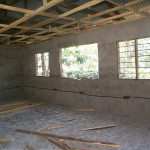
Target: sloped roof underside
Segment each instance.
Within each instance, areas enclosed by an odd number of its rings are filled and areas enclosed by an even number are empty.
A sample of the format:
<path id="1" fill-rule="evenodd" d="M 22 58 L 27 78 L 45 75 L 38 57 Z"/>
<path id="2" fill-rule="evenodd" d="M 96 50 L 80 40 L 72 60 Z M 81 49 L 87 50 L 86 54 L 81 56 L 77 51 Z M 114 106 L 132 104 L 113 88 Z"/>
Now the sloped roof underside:
<path id="1" fill-rule="evenodd" d="M 53 39 L 68 35 L 96 29 L 127 22 L 147 17 L 150 17 L 150 0 L 33 0 L 35 1 L 27 0 L 1 0 L 0 3 L 0 45 L 24 45 L 49 39 Z"/>

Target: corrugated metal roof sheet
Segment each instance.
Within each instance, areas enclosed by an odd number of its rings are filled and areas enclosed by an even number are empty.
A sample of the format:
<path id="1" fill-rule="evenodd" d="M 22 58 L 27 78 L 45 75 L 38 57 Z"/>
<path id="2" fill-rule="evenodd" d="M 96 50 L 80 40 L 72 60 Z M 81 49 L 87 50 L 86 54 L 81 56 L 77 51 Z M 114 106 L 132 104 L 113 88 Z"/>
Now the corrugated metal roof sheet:
<path id="1" fill-rule="evenodd" d="M 100 12 L 110 9 L 110 7 L 106 4 L 108 3 L 110 3 L 106 1 L 106 3 L 101 4 L 103 5 L 98 4 L 88 8 L 88 9 L 92 9 L 91 10 L 96 12 Z M 138 3 L 135 5 L 132 6 L 136 8 L 138 9 L 143 7 L 148 6 L 150 5 L 150 0 L 145 0 L 145 1 Z M 88 16 L 88 14 L 80 12 L 76 12 L 78 13 L 75 13 L 69 16 L 77 19 L 81 19 Z M 124 19 L 128 19 L 139 16 L 139 14 L 137 13 L 123 17 Z M 114 0 L 117 2 L 121 4 L 125 4 L 134 0 Z M 81 5 L 90 1 L 92 0 L 80 0 L 74 4 L 79 5 Z M 121 9 L 117 11 L 119 13 L 117 14 L 121 14 L 127 12 L 129 11 L 126 9 Z M 70 10 L 64 7 L 58 6 L 61 11 L 66 12 Z M 96 21 L 104 18 L 102 17 L 95 17 L 97 18 L 92 18 L 91 21 Z M 66 23 L 62 20 L 59 20 L 58 23 L 62 24 Z M 111 3 L 112 7 L 116 7 L 114 6 L 116 5 L 112 4 Z M 52 11 L 53 13 L 58 14 L 57 12 Z M 110 23 L 109 21 L 108 23 Z M 150 10 L 149 11 L 150 13 Z"/>

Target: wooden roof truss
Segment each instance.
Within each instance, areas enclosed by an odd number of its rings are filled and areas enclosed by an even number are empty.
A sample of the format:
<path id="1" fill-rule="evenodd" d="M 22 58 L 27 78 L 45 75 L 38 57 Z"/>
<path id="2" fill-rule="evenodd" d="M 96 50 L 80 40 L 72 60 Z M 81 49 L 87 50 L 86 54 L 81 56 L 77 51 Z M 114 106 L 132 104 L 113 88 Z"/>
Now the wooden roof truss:
<path id="1" fill-rule="evenodd" d="M 65 0 L 43 0 L 43 5 L 35 10 L 31 10 L 27 9 L 27 0 L 24 0 L 25 7 L 23 8 L 16 7 L 9 4 L 4 3 L 0 3 L 0 13 L 8 19 L 6 15 L 7 15 L 7 11 L 11 11 L 23 14 L 21 18 L 16 19 L 12 18 L 9 24 L 3 24 L 5 18 L 0 16 L 0 45 L 6 45 L 10 46 L 15 45 L 24 45 L 32 43 L 38 42 L 49 39 L 54 39 L 68 35 L 82 32 L 96 29 L 117 24 L 123 23 L 143 18 L 150 16 L 150 4 L 139 8 L 135 7 L 137 4 L 142 3 L 147 0 L 134 0 L 130 2 L 124 4 L 120 3 L 115 0 L 92 0 L 80 5 L 76 3 L 80 0 L 71 0 L 73 1 Z M 108 9 L 106 9 L 99 11 L 93 8 L 97 6 L 104 8 L 103 7 L 104 4 L 108 6 Z M 78 18 L 73 15 L 79 13 L 83 14 L 86 17 Z M 43 17 L 44 19 L 40 21 L 35 21 L 35 17 Z M 28 22 L 31 20 L 32 24 L 29 26 L 23 25 Z M 69 10 L 65 12 L 60 9 L 60 7 Z M 56 13 L 47 12 L 48 10 L 53 11 L 55 9 Z M 126 10 L 122 13 L 120 13 L 120 10 Z M 14 2 L 18 0 L 14 0 L 11 4 L 16 3 Z M 62 21 L 67 23 L 57 23 Z M 126 16 L 130 16 L 127 20 Z"/>

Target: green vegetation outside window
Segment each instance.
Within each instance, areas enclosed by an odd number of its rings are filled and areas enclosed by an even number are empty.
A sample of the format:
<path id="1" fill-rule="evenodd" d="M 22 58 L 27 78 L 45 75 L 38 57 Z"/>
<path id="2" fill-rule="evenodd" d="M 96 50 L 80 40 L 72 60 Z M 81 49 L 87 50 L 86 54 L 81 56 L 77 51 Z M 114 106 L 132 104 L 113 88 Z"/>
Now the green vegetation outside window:
<path id="1" fill-rule="evenodd" d="M 50 75 L 49 62 L 49 53 L 47 52 L 45 53 L 41 53 L 35 54 L 35 58 L 36 70 L 36 76 L 49 76 Z"/>
<path id="2" fill-rule="evenodd" d="M 98 59 L 98 44 L 96 43 L 97 44 L 93 44 L 77 46 L 67 48 L 63 48 L 62 51 L 62 76 L 64 77 L 78 79 L 95 79 L 99 78 Z"/>

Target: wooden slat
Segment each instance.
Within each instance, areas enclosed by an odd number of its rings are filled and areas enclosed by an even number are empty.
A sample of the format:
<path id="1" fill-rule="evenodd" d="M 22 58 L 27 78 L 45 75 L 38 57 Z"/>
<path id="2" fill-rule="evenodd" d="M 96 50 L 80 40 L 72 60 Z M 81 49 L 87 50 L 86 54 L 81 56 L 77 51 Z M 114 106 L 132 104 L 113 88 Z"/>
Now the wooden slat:
<path id="1" fill-rule="evenodd" d="M 48 1 L 47 0 L 43 0 L 43 5 L 46 5 Z"/>
<path id="2" fill-rule="evenodd" d="M 23 29 L 29 29 L 31 27 L 21 26 L 16 26 L 12 28 Z M 34 28 L 34 30 L 45 31 L 49 31 L 49 29 L 43 28 Z M 0 24 L 0 27 L 9 27 L 9 25 L 4 24 Z"/>
<path id="3" fill-rule="evenodd" d="M 14 140 L 14 138 L 0 138 L 0 142 L 13 142 Z"/>
<path id="4" fill-rule="evenodd" d="M 61 139 L 56 139 L 57 142 L 60 143 L 67 148 L 71 150 L 73 149 L 63 140 Z"/>
<path id="5" fill-rule="evenodd" d="M 39 136 L 39 138 L 47 142 L 56 146 L 57 147 L 62 150 L 71 150 L 71 149 L 53 140 L 53 139 L 42 136 Z"/>
<path id="6" fill-rule="evenodd" d="M 88 128 L 81 130 L 83 131 L 96 130 L 109 128 L 115 127 L 115 124 L 110 125 L 102 126 L 98 127 Z"/>
<path id="7" fill-rule="evenodd" d="M 2 116 L 4 115 L 0 116 L 0 118 L 10 118 L 10 116 Z"/>
<path id="8" fill-rule="evenodd" d="M 46 137 L 50 137 L 54 138 L 67 140 L 75 142 L 84 143 L 99 145 L 111 147 L 118 147 L 121 145 L 117 144 L 108 142 L 98 141 L 92 140 L 88 140 L 80 138 L 76 138 L 67 136 L 63 136 L 47 133 L 42 133 L 26 130 L 18 129 L 14 131 L 17 132 L 28 134 L 42 136 Z"/>
<path id="9" fill-rule="evenodd" d="M 82 26 L 77 26 L 70 29 L 68 29 L 64 31 L 59 32 L 62 33 L 60 34 L 70 31 L 72 32 L 74 30 L 81 29 L 79 28 L 85 27 L 89 25 L 94 25 L 101 24 L 107 21 L 115 19 L 129 15 L 134 14 L 134 12 L 127 12 L 125 13 L 124 13 L 110 17 L 98 20 L 98 21 L 89 22 L 89 23 L 81 25 Z M 58 35 L 58 33 L 54 33 L 49 35 L 44 36 L 44 38 L 48 38 L 54 36 L 54 35 Z M 150 9 L 150 6 L 142 8 L 139 9 L 140 12 L 144 11 L 148 9 Z M 131 20 L 128 19 L 124 21 L 124 19 L 122 22 L 127 22 Z M 138 17 L 139 19 L 144 17 L 145 16 L 140 17 L 142 16 Z M 116 23 L 113 24 L 116 24 L 118 22 L 119 22 L 121 21 L 117 21 Z M 133 17 L 132 19 L 133 19 L 137 17 Z M 112 23 L 111 25 L 113 25 Z"/>
<path id="10" fill-rule="evenodd" d="M 77 147 L 73 147 L 72 150 L 105 150 L 107 149 L 102 149 L 90 148 L 85 148 Z"/>
<path id="11" fill-rule="evenodd" d="M 29 103 L 31 101 L 22 101 L 20 102 L 16 102 L 2 105 L 0 105 L 0 109 L 8 108 L 9 107 L 18 105 L 23 104 Z"/>
<path id="12" fill-rule="evenodd" d="M 102 23 L 106 21 L 107 21 L 121 17 L 131 14 L 135 14 L 132 12 L 128 12 L 126 13 L 125 13 L 118 15 L 110 17 L 105 19 L 100 19 L 102 20 L 96 21 L 91 23 L 91 22 L 87 24 L 85 24 L 82 26 L 76 27 L 66 30 L 60 32 L 60 33 L 64 33 L 72 30 L 78 29 L 80 28 L 91 24 Z M 99 14 L 91 15 L 90 18 L 96 17 L 100 15 L 100 16 L 106 14 L 120 9 L 125 6 L 127 7 L 140 2 L 144 0 L 136 0 L 136 1 L 128 3 L 122 6 L 118 6 L 118 7 L 107 10 L 103 12 L 97 13 Z M 44 38 L 48 38 L 54 36 L 54 35 L 58 35 L 58 33 L 53 33 L 53 34 L 45 36 Z M 88 19 L 88 17 L 86 17 L 84 18 L 79 20 L 79 22 L 80 22 L 84 21 Z M 138 11 L 144 11 L 145 9 L 142 8 Z M 148 7 L 150 6 L 146 7 L 145 6 L 146 10 L 150 8 Z M 69 23 L 69 25 L 73 24 L 75 23 Z M 64 25 L 62 26 L 68 26 L 66 25 L 68 24 Z"/>
<path id="13" fill-rule="evenodd" d="M 115 22 L 111 24 L 102 25 L 98 25 L 94 27 L 81 30 L 79 32 L 71 31 L 61 36 L 57 37 L 53 37 L 53 35 L 58 35 L 56 34 L 51 35 L 48 37 L 43 37 L 43 38 L 47 39 L 51 38 L 52 39 L 57 39 L 58 38 L 67 36 L 73 34 L 81 32 L 79 33 L 84 32 L 85 32 L 98 29 L 110 26 L 114 25 L 119 24 L 125 23 L 133 21 L 144 18 L 143 16 L 138 16 L 136 17 L 125 20 Z M 34 40 L 31 40 L 31 41 L 32 43 L 37 41 Z M 28 41 L 29 43 L 30 41 L 30 40 Z M 42 39 L 42 37 L 40 38 Z"/>
<path id="14" fill-rule="evenodd" d="M 0 111 L 1 112 L 14 109 L 25 106 L 26 105 L 30 105 L 32 103 L 23 103 L 25 104 L 20 104 L 12 106 L 7 107 L 5 108 L 1 108 Z"/>
<path id="15" fill-rule="evenodd" d="M 90 18 L 90 19 L 96 17 L 109 13 L 113 12 L 114 11 L 118 10 L 124 7 L 127 7 L 140 2 L 144 0 L 135 0 L 137 1 L 127 3 L 127 4 L 113 8 L 99 13 L 92 15 L 89 17 L 89 16 L 79 20 L 81 21 L 79 22 L 82 22 Z M 64 25 L 63 25 L 60 27 L 58 28 L 60 29 L 64 27 L 66 27 L 70 25 L 72 25 L 78 22 L 75 21 Z M 36 26 L 33 26 L 34 29 Z M 14 41 L 16 42 L 19 40 Z M 56 35 L 55 33 L 54 35 Z"/>
<path id="16" fill-rule="evenodd" d="M 22 8 L 20 8 L 12 6 L 1 4 L 0 3 L 0 8 L 3 9 L 9 10 L 17 12 L 23 13 L 27 14 L 25 13 L 33 13 L 34 10 L 30 10 Z M 39 15 L 47 17 L 55 18 L 59 18 L 59 16 L 55 14 L 51 13 L 44 12 L 40 12 Z M 78 20 L 77 19 L 70 17 L 65 17 L 62 19 L 72 21 Z"/>
<path id="17" fill-rule="evenodd" d="M 57 28 L 55 28 L 55 30 L 59 29 L 59 31 L 56 33 L 51 34 L 46 36 L 43 36 L 38 39 L 42 40 L 52 38 L 52 39 L 59 38 L 54 36 L 56 35 L 60 35 L 61 38 L 61 34 L 66 34 L 66 35 L 75 33 L 80 32 L 85 32 L 87 30 L 93 30 L 90 27 L 90 25 L 97 25 L 97 27 L 93 27 L 93 29 L 100 28 L 101 25 L 98 25 L 104 23 L 104 22 L 109 21 L 110 18 L 113 22 L 111 25 L 117 24 L 120 23 L 124 23 L 122 22 L 114 21 L 112 20 L 122 16 L 122 14 L 119 16 L 117 15 L 116 17 L 114 16 L 113 15 L 111 19 L 110 16 L 108 20 L 108 18 L 105 20 L 102 19 L 96 22 L 90 22 L 85 23 L 86 20 L 103 15 L 111 12 L 116 11 L 123 8 L 127 8 L 131 6 L 140 2 L 145 1 L 143 0 L 137 0 L 130 2 L 123 5 L 120 5 L 111 9 L 105 10 L 107 11 L 100 12 L 96 14 L 92 15 L 89 16 L 79 20 L 79 22 L 83 22 L 84 24 L 85 25 L 73 27 L 72 29 L 68 29 L 66 30 L 60 31 L 60 29 L 63 29 L 65 27 L 78 23 L 78 21 L 74 21 L 70 23 L 63 25 Z M 35 25 L 36 26 L 32 26 L 34 27 L 20 32 L 18 32 L 12 35 L 12 36 L 16 36 L 23 33 L 31 30 L 35 27 L 37 28 L 41 26 L 46 23 L 46 25 L 49 21 L 52 22 L 58 19 L 48 19 L 48 20 Z M 77 8 L 74 9 L 66 13 L 69 13 L 67 14 L 65 13 L 61 15 L 59 15 L 59 18 L 61 18 L 67 15 L 69 15 L 70 12 L 71 14 L 77 11 L 79 11 L 90 5 L 87 5 L 87 3 L 84 4 L 86 5 L 82 5 Z M 145 9 L 141 8 L 137 10 L 136 8 L 136 13 L 134 10 L 130 10 L 130 12 L 126 14 L 126 15 L 137 13 L 138 10 L 138 13 L 144 13 L 145 15 L 146 8 L 147 7 L 144 7 Z M 18 39 L 18 40 L 11 41 L 12 43 L 17 42 L 21 42 L 22 39 Z M 36 40 L 32 39 L 33 40 L 28 40 L 28 42 L 37 42 L 40 40 Z M 33 36 L 35 35 L 30 35 L 30 38 L 38 38 L 38 36 L 36 37 Z M 36 35 L 41 35 L 39 34 L 44 33 L 44 31 L 42 32 L 36 33 Z M 10 37 L 5 37 L 0 40 L 0 41 L 6 39 Z M 90 29 L 81 29 L 84 27 L 88 27 Z M 95 0 L 92 0 L 96 3 L 99 2 Z M 135 19 L 139 19 L 142 18 L 142 17 L 138 17 Z M 144 16 L 144 14 L 143 17 L 148 17 L 146 15 Z M 127 22 L 131 20 L 128 20 L 124 22 Z M 89 4 L 93 5 L 92 3 Z M 25 39 L 28 38 L 27 36 Z M 103 24 L 102 27 L 104 27 Z M 149 9 L 148 7 L 147 9 Z M 109 24 L 108 26 L 110 26 Z M 147 12 L 146 13 L 147 15 Z M 134 21 L 134 18 L 133 19 Z M 45 32 L 46 34 L 46 31 Z"/>
<path id="18" fill-rule="evenodd" d="M 2 36 L 6 37 L 4 36 L 9 37 L 10 36 L 11 38 L 11 35 L 9 34 L 0 34 L 0 36 Z M 25 35 L 15 35 L 17 36 L 13 36 L 16 37 L 29 37 Z M 44 30 L 43 32 L 45 32 Z"/>
<path id="19" fill-rule="evenodd" d="M 84 9 L 91 6 L 95 5 L 103 1 L 104 0 L 94 0 L 90 2 L 88 2 L 78 7 L 73 9 L 73 10 L 67 12 L 60 15 L 59 14 L 59 18 L 63 18 L 74 13 Z M 59 19 L 52 19 L 54 18 L 50 19 L 52 18 L 45 20 L 30 27 L 30 29 L 22 30 L 12 35 L 13 36 L 17 36 L 15 35 L 21 34 L 33 29 L 47 24 L 55 21 Z M 11 26 L 18 25 L 17 21 L 19 22 L 23 22 L 24 18 L 21 19 L 23 20 L 20 19 L 15 22 L 9 25 Z M 6 31 L 5 29 L 1 29 L 0 32 L 0 33 Z M 37 11 L 31 14 L 35 16 L 37 13 Z M 0 40 L 1 41 L 7 39 L 5 38 L 4 38 Z M 40 7 L 38 10 L 39 12 Z M 28 13 L 27 16 L 28 18 Z M 42 9 L 43 11 L 43 8 Z"/>
<path id="20" fill-rule="evenodd" d="M 20 107 L 8 110 L 0 112 L 0 114 L 3 114 L 12 112 L 24 109 L 35 107 L 46 104 L 48 102 L 45 102 L 41 103 L 32 103 L 32 105 L 27 105 Z"/>
<path id="21" fill-rule="evenodd" d="M 17 25 L 35 16 L 36 15 L 37 15 L 42 12 L 51 7 L 61 2 L 62 1 L 64 0 L 53 0 L 48 3 L 47 4 L 47 5 L 42 6 L 35 10 L 31 13 L 27 13 L 24 15 L 25 16 L 21 18 L 10 24 L 9 27 L 5 27 L 1 29 L 0 28 L 0 33 L 1 33 L 8 30 L 8 29 L 12 28 Z"/>
<path id="22" fill-rule="evenodd" d="M 46 126 L 37 130 L 39 132 L 41 132 L 47 129 L 55 129 L 64 127 L 64 125 L 54 126 L 47 125 L 49 126 Z"/>
<path id="23" fill-rule="evenodd" d="M 45 140 L 45 141 L 54 145 L 63 150 L 69 150 L 70 148 L 66 143 L 56 139 L 54 139 L 58 142 L 56 142 L 51 139 L 46 138 L 41 136 L 38 136 L 40 139 Z M 64 127 L 64 125 L 54 126 L 47 125 L 49 126 L 46 126 L 37 130 L 37 132 L 42 132 L 47 129 L 54 129 Z"/>
<path id="24" fill-rule="evenodd" d="M 73 109 L 73 111 L 95 111 L 95 109 Z"/>

